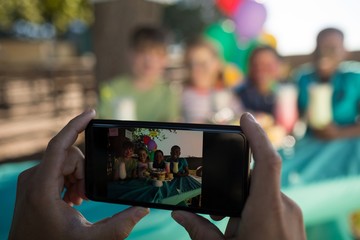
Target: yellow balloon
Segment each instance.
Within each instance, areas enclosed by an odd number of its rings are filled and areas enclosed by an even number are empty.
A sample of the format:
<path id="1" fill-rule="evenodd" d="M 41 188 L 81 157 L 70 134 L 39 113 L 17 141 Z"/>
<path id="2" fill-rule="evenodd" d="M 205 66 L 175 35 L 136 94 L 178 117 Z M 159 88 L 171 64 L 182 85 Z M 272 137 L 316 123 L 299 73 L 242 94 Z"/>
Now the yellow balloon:
<path id="1" fill-rule="evenodd" d="M 277 41 L 275 37 L 271 34 L 266 32 L 263 32 L 260 36 L 259 38 L 260 42 L 261 42 L 270 46 L 274 48 L 275 50 L 277 47 Z"/>
<path id="2" fill-rule="evenodd" d="M 231 88 L 240 84 L 243 80 L 243 75 L 241 71 L 235 64 L 230 63 L 225 65 L 223 74 L 225 87 L 227 87 Z"/>

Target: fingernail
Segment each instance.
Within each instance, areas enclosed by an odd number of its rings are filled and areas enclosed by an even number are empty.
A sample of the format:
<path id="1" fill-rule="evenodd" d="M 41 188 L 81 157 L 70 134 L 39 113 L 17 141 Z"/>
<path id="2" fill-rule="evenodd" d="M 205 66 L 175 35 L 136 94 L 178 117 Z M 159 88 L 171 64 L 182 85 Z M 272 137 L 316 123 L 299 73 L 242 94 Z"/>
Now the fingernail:
<path id="1" fill-rule="evenodd" d="M 250 113 L 249 114 L 247 111 L 246 116 L 248 119 L 257 123 L 257 121 L 254 116 Z"/>
<path id="2" fill-rule="evenodd" d="M 181 213 L 174 211 L 173 213 L 172 211 L 172 215 L 171 213 L 173 219 L 177 222 L 182 225 L 182 224 L 184 221 L 184 217 Z"/>
<path id="3" fill-rule="evenodd" d="M 95 109 L 92 108 L 85 111 L 85 112 L 90 114 L 95 115 L 96 113 Z"/>
<path id="4" fill-rule="evenodd" d="M 136 211 L 136 215 L 138 218 L 142 218 L 148 214 L 150 210 L 148 209 L 150 208 L 145 208 L 139 207 L 139 209 L 138 207 Z"/>

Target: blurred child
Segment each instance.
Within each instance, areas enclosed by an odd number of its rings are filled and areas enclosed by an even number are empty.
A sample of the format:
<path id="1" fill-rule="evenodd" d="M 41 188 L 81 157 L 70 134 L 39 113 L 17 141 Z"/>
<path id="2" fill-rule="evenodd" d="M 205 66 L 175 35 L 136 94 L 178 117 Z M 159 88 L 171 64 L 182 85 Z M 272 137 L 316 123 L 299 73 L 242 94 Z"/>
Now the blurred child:
<path id="1" fill-rule="evenodd" d="M 165 164 L 163 152 L 160 150 L 156 150 L 154 154 L 154 159 L 153 168 L 164 169 L 165 169 Z"/>
<path id="2" fill-rule="evenodd" d="M 163 79 L 163 72 L 167 62 L 167 58 L 165 38 L 164 34 L 158 29 L 151 27 L 140 27 L 134 31 L 130 39 L 130 60 L 132 64 L 130 76 L 120 76 L 115 78 L 108 82 L 101 85 L 100 90 L 99 113 L 101 118 L 112 118 L 132 120 L 165 121 L 173 121 L 177 119 L 179 110 L 177 93 L 176 95 Z"/>
<path id="3" fill-rule="evenodd" d="M 129 141 L 125 141 L 122 145 L 122 155 L 121 157 L 115 158 L 114 165 L 114 180 L 119 180 L 120 178 L 120 171 L 121 171 L 120 167 L 120 163 L 124 163 L 125 165 L 126 174 L 126 178 L 133 178 L 137 177 L 137 176 L 136 172 L 138 163 L 137 163 L 136 159 L 132 158 L 134 151 L 134 145 L 133 143 Z"/>
<path id="4" fill-rule="evenodd" d="M 293 184 L 302 184 L 321 181 L 343 177 L 348 177 L 360 174 L 360 127 L 359 120 L 360 110 L 359 106 L 360 100 L 360 64 L 357 62 L 345 61 L 347 53 L 344 44 L 344 35 L 341 30 L 334 28 L 326 28 L 319 32 L 316 41 L 316 47 L 313 56 L 313 62 L 306 64 L 298 69 L 295 80 L 298 83 L 299 93 L 298 103 L 300 112 L 307 120 L 314 116 L 311 116 L 308 108 L 316 107 L 315 114 L 320 114 L 319 119 L 325 118 L 323 110 L 329 105 L 329 109 L 331 118 L 328 123 L 320 127 L 309 125 L 310 130 L 303 138 L 296 142 L 293 150 L 293 154 L 289 154 L 285 151 L 280 152 L 283 158 L 282 185 L 287 186 Z M 318 92 L 312 94 L 312 87 L 321 85 L 331 87 L 331 96 L 327 99 L 321 97 L 321 104 L 313 106 L 312 97 L 323 96 Z"/>
<path id="5" fill-rule="evenodd" d="M 221 85 L 222 71 L 223 67 L 219 56 L 217 50 L 212 43 L 202 38 L 198 38 L 188 44 L 185 59 L 189 69 L 189 83 L 183 92 L 182 103 L 182 107 L 183 117 L 186 122 L 200 123 L 209 122 L 220 122 L 224 123 L 231 120 L 239 109 L 230 92 L 223 89 Z M 227 114 L 223 120 L 220 114 L 224 109 Z"/>
<path id="6" fill-rule="evenodd" d="M 138 150 L 138 167 L 137 165 L 138 171 L 138 177 L 140 178 L 144 178 L 145 176 L 144 174 L 148 168 L 148 164 L 149 160 L 147 152 L 145 148 L 141 148 L 139 149 Z"/>
<path id="7" fill-rule="evenodd" d="M 253 50 L 249 60 L 249 75 L 245 83 L 236 88 L 235 92 L 245 109 L 256 114 L 263 113 L 273 115 L 275 106 L 275 88 L 281 77 L 281 59 L 276 50 L 269 46 L 260 46 Z"/>
<path id="8" fill-rule="evenodd" d="M 360 110 L 359 106 L 360 100 L 360 64 L 357 62 L 345 61 L 347 54 L 344 44 L 344 35 L 341 30 L 334 28 L 327 28 L 319 32 L 316 42 L 317 42 L 316 48 L 313 55 L 314 59 L 313 63 L 306 64 L 299 69 L 296 75 L 296 79 L 299 87 L 299 96 L 298 103 L 301 114 L 305 115 L 311 102 L 309 91 L 311 86 L 315 84 L 326 84 L 332 87 L 331 108 L 333 122 L 330 123 L 322 129 L 313 129 L 316 137 L 327 140 L 343 138 L 360 137 L 360 131 L 359 118 Z"/>

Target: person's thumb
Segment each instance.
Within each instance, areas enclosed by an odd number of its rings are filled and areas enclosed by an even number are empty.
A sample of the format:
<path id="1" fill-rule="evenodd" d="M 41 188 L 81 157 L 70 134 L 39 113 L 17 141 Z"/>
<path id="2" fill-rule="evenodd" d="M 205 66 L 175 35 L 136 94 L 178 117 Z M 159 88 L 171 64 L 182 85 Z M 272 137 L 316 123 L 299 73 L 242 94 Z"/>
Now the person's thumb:
<path id="1" fill-rule="evenodd" d="M 96 239 L 123 239 L 127 238 L 136 224 L 145 216 L 149 213 L 149 209 L 141 207 L 131 207 L 122 212 L 118 213 L 113 216 L 109 218 L 104 219 L 98 222 L 93 225 L 94 229 L 91 238 Z"/>
<path id="2" fill-rule="evenodd" d="M 178 223 L 185 228 L 185 229 L 189 234 L 190 238 L 194 240 L 203 240 L 201 239 L 213 240 L 224 239 L 224 236 L 218 228 L 207 219 L 195 214 L 189 212 L 183 211 L 174 211 L 173 213 L 172 211 L 172 216 L 177 223 Z"/>

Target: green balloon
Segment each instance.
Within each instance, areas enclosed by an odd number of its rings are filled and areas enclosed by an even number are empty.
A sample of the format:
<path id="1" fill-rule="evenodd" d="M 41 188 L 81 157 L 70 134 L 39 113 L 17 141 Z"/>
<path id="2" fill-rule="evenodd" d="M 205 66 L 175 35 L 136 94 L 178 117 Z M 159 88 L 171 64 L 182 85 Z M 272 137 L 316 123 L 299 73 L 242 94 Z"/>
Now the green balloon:
<path id="1" fill-rule="evenodd" d="M 256 40 L 250 40 L 246 42 L 239 42 L 236 35 L 233 24 L 231 20 L 224 20 L 219 22 L 212 24 L 206 28 L 204 33 L 205 37 L 214 43 L 218 48 L 220 54 L 224 61 L 236 64 L 243 73 L 246 74 L 248 73 L 248 61 L 251 53 L 260 43 Z"/>
<path id="2" fill-rule="evenodd" d="M 230 28 L 231 29 L 227 28 L 227 21 L 229 21 L 230 20 L 225 20 L 211 25 L 206 28 L 204 33 L 205 37 L 215 44 L 218 48 L 220 54 L 225 61 L 228 61 L 233 58 L 232 56 L 234 52 L 234 49 L 236 49 L 237 43 L 236 36 L 234 30 Z"/>
<path id="3" fill-rule="evenodd" d="M 149 154 L 149 158 L 152 163 L 154 161 L 154 157 L 155 151 L 151 151 Z"/>
<path id="4" fill-rule="evenodd" d="M 241 69 L 245 76 L 246 75 L 248 74 L 248 64 L 250 56 L 253 50 L 261 44 L 256 40 L 249 40 L 249 41 L 245 43 L 239 42 L 235 51 L 234 52 L 233 56 L 232 54 L 232 59 L 230 59 L 230 62 L 234 63 Z"/>

